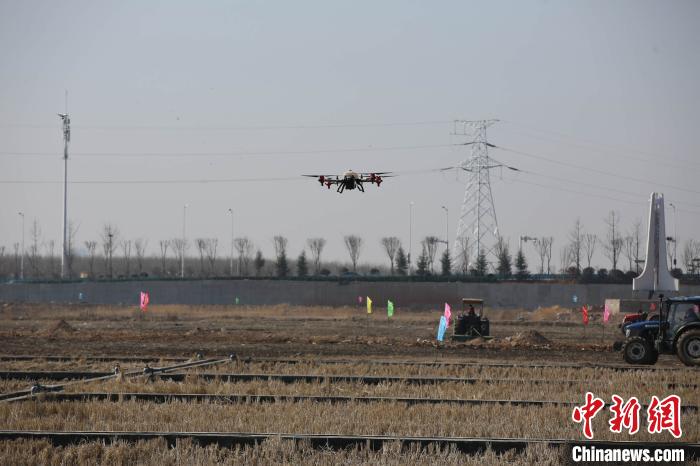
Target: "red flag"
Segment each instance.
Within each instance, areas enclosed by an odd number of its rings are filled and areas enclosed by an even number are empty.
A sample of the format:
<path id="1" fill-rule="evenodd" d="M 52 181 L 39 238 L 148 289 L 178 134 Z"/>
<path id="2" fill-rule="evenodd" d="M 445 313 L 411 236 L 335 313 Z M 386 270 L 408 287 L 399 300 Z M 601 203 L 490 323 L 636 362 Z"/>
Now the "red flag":
<path id="1" fill-rule="evenodd" d="M 140 295 L 140 307 L 143 312 L 146 312 L 149 302 L 149 294 L 146 292 L 141 292 Z"/>
<path id="2" fill-rule="evenodd" d="M 582 313 L 583 323 L 584 325 L 588 325 L 589 321 L 589 317 L 588 310 L 587 306 L 584 305 L 582 308 Z"/>

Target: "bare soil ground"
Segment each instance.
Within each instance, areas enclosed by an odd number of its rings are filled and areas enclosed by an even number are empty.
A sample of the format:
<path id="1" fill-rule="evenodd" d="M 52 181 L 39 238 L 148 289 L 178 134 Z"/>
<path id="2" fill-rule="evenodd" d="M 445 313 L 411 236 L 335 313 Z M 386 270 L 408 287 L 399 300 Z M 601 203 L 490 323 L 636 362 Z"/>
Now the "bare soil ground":
<path id="1" fill-rule="evenodd" d="M 584 328 L 579 315 L 562 308 L 548 308 L 530 312 L 514 310 L 490 311 L 493 340 L 478 339 L 467 343 L 434 342 L 441 309 L 404 310 L 399 307 L 391 320 L 382 308 L 367 316 L 365 308 L 209 306 L 152 306 L 146 314 L 132 307 L 20 305 L 0 306 L 0 356 L 71 356 L 74 360 L 0 360 L 0 370 L 63 371 L 110 371 L 117 362 L 91 360 L 94 356 L 141 357 L 193 357 L 200 352 L 206 357 L 236 355 L 236 359 L 213 367 L 186 370 L 193 375 L 180 382 L 137 377 L 67 386 L 66 392 L 130 392 L 292 395 L 319 395 L 567 401 L 581 403 L 587 390 L 609 402 L 612 395 L 635 396 L 645 405 L 652 395 L 680 394 L 684 405 L 700 405 L 698 370 L 685 368 L 675 357 L 662 356 L 656 368 L 670 368 L 675 370 L 619 371 L 601 366 L 625 364 L 611 345 L 622 337 L 615 322 L 604 325 L 597 319 Z M 583 439 L 580 425 L 571 422 L 571 408 L 559 406 L 465 405 L 410 405 L 392 402 L 327 404 L 313 401 L 231 404 L 171 402 L 160 404 L 144 402 L 57 402 L 41 398 L 17 403 L 0 403 L 0 416 L 6 429 L 231 431 L 387 435 L 558 438 Z M 335 452 L 315 450 L 272 439 L 256 447 L 229 450 L 182 442 L 171 450 L 160 441 L 106 446 L 94 442 L 71 447 L 53 447 L 43 441 L 0 441 L 0 464 L 268 464 L 272 462 L 327 464 L 562 464 L 569 452 L 538 447 L 500 456 L 490 451 L 468 457 L 455 451 L 407 451 L 391 445 L 376 453 L 362 449 Z M 476 378 L 476 383 L 444 382 L 432 384 L 381 383 L 375 386 L 352 382 L 286 383 L 265 380 L 244 382 L 206 381 L 196 377 L 197 373 L 368 375 Z M 635 436 L 611 433 L 606 425 L 610 413 L 602 413 L 593 421 L 597 439 L 672 441 L 670 434 L 653 435 L 644 431 L 646 418 L 642 412 L 642 429 Z M 683 441 L 700 442 L 700 415 L 696 412 L 683 412 Z M 0 380 L 0 394 L 29 387 L 27 380 Z M 440 365 L 444 362 L 507 363 L 516 367 Z M 121 370 L 143 369 L 144 362 L 120 361 Z M 378 364 L 374 361 L 420 361 L 425 365 Z M 296 360 L 294 364 L 264 359 L 280 358 Z M 150 366 L 165 366 L 173 363 L 163 359 Z M 534 363 L 555 367 L 527 367 Z"/>
<path id="2" fill-rule="evenodd" d="M 398 308 L 392 320 L 380 309 L 368 316 L 363 308 L 308 308 L 283 305 L 268 307 L 228 306 L 191 307 L 179 306 L 153 306 L 145 314 L 131 307 L 5 305 L 0 311 L 0 338 L 4 344 L 0 352 L 7 354 L 91 356 L 105 355 L 182 356 L 189 357 L 198 352 L 208 355 L 236 355 L 256 357 L 328 357 L 430 359 L 469 361 L 548 361 L 620 364 L 620 354 L 612 351 L 612 343 L 622 337 L 616 324 L 593 323 L 584 327 L 581 323 L 542 318 L 543 312 L 493 311 L 491 330 L 495 340 L 460 343 L 445 342 L 437 348 L 435 336 L 441 310 L 406 311 Z M 663 366 L 681 366 L 677 358 L 661 356 L 659 364 Z M 516 321 L 511 318 L 528 314 L 533 320 Z"/>

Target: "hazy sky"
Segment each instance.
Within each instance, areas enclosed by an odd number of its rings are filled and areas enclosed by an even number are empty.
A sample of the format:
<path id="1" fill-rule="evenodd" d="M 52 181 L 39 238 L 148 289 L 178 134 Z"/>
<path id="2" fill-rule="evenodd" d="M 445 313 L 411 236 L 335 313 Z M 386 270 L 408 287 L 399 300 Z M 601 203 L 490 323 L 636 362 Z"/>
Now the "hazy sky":
<path id="1" fill-rule="evenodd" d="M 516 249 L 519 235 L 554 235 L 554 262 L 575 219 L 579 216 L 587 230 L 604 235 L 603 219 L 612 208 L 620 212 L 625 231 L 639 218 L 646 222 L 648 193 L 656 189 L 677 206 L 677 237 L 700 239 L 700 161 L 697 136 L 700 125 L 700 3 L 693 1 L 538 1 L 428 2 L 408 1 L 184 2 L 176 1 L 62 2 L 8 1 L 0 2 L 0 244 L 10 248 L 21 236 L 20 210 L 41 224 L 44 240 L 61 240 L 62 184 L 24 184 L 17 181 L 60 181 L 62 177 L 62 137 L 58 113 L 64 110 L 64 90 L 69 90 L 68 108 L 73 122 L 69 176 L 72 181 L 144 181 L 287 178 L 291 180 L 211 183 L 70 184 L 69 216 L 79 224 L 78 240 L 96 239 L 104 222 L 116 223 L 124 238 L 149 238 L 149 252 L 156 253 L 158 240 L 182 235 L 183 205 L 188 202 L 187 237 L 219 237 L 223 255 L 230 250 L 230 207 L 235 210 L 235 235 L 249 235 L 267 256 L 272 252 L 272 235 L 287 235 L 290 255 L 297 256 L 309 236 L 327 237 L 327 259 L 346 259 L 342 235 L 355 232 L 367 241 L 360 261 L 384 262 L 378 238 L 391 234 L 409 242 L 409 201 L 414 201 L 414 256 L 420 237 L 445 234 L 445 206 L 449 207 L 450 238 L 454 238 L 465 182 L 453 173 L 411 173 L 388 180 L 381 188 L 339 195 L 297 175 L 305 173 L 339 173 L 348 168 L 363 171 L 410 171 L 455 165 L 470 154 L 451 133 L 453 119 L 501 119 L 489 131 L 490 142 L 522 153 L 493 150 L 491 156 L 528 172 L 516 175 L 493 170 L 492 181 L 500 231 Z M 673 234 L 673 210 L 667 207 L 668 233 Z M 594 263 L 609 268 L 608 260 L 598 253 Z"/>

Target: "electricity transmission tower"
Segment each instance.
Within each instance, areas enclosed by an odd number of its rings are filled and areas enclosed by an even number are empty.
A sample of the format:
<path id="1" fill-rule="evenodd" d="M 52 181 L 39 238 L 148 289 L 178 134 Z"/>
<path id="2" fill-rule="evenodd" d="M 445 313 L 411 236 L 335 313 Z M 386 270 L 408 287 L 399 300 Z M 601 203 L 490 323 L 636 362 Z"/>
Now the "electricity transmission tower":
<path id="1" fill-rule="evenodd" d="M 471 146 L 471 156 L 460 164 L 457 168 L 467 172 L 467 181 L 455 241 L 455 254 L 459 254 L 458 247 L 464 247 L 464 241 L 468 240 L 468 245 L 473 248 L 476 257 L 483 251 L 490 265 L 496 262 L 495 245 L 499 236 L 497 219 L 490 181 L 490 170 L 499 167 L 505 167 L 512 170 L 518 170 L 505 165 L 489 157 L 488 147 L 496 147 L 487 141 L 486 129 L 499 120 L 480 120 L 476 121 L 454 120 L 454 135 L 467 137 L 467 141 L 462 145 Z"/>

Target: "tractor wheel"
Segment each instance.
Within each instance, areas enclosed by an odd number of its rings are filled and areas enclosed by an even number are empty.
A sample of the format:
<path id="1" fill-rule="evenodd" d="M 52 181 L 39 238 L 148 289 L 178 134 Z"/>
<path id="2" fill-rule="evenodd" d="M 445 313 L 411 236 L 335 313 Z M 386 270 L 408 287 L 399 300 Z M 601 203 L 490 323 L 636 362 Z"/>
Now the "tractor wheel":
<path id="1" fill-rule="evenodd" d="M 628 364 L 643 365 L 654 364 L 658 358 L 658 354 L 652 345 L 650 341 L 642 337 L 636 336 L 627 339 L 622 350 L 624 359 Z"/>
<path id="2" fill-rule="evenodd" d="M 694 330 L 689 330 L 683 333 L 678 340 L 677 347 L 677 353 L 681 361 L 688 366 L 700 366 L 700 329 L 692 329 Z"/>

